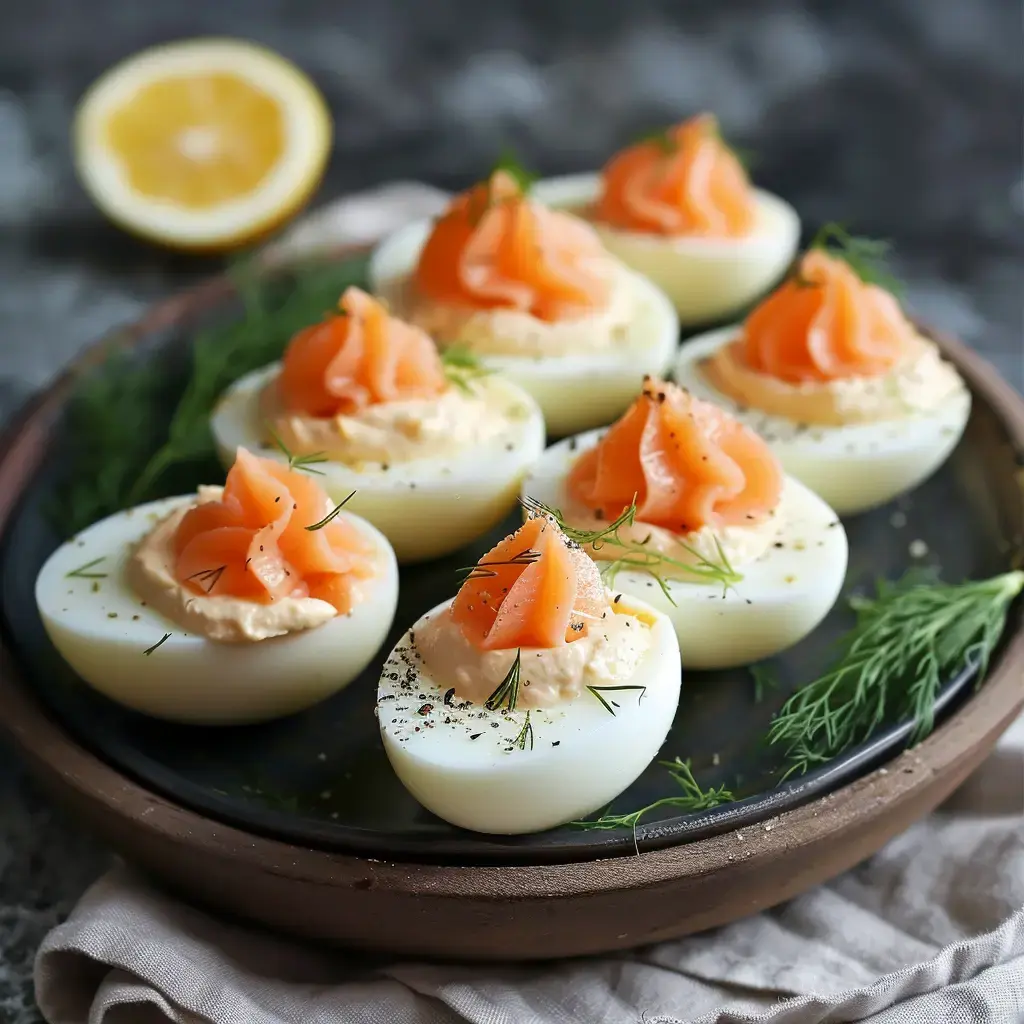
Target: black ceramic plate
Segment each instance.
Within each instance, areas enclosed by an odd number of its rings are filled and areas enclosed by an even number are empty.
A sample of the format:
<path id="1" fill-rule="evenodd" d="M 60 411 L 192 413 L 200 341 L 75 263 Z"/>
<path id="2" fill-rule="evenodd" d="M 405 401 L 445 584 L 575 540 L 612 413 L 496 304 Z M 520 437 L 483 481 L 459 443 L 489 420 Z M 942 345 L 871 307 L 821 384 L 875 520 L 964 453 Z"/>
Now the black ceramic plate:
<path id="1" fill-rule="evenodd" d="M 782 760 L 761 741 L 772 714 L 797 685 L 816 676 L 828 659 L 830 645 L 852 622 L 842 600 L 813 635 L 777 660 L 782 685 L 758 700 L 748 671 L 685 672 L 677 717 L 661 756 L 691 758 L 694 771 L 703 785 L 727 784 L 738 801 L 696 814 L 647 820 L 635 830 L 590 831 L 567 827 L 525 837 L 487 837 L 453 828 L 421 809 L 393 776 L 379 739 L 373 708 L 379 666 L 393 642 L 413 620 L 455 591 L 458 567 L 469 564 L 516 524 L 516 518 L 453 557 L 403 571 L 396 624 L 376 663 L 344 692 L 304 713 L 259 726 L 210 728 L 169 725 L 129 712 L 90 690 L 75 677 L 49 644 L 34 605 L 33 590 L 37 571 L 61 538 L 51 515 L 60 477 L 67 472 L 58 431 L 51 467 L 23 497 L 0 552 L 3 626 L 15 655 L 53 715 L 84 744 L 110 763 L 179 803 L 245 829 L 314 847 L 332 848 L 379 858 L 464 863 L 535 863 L 588 859 L 671 844 L 754 823 L 845 784 L 902 750 L 911 726 L 898 723 L 877 733 L 869 743 L 802 777 L 778 784 Z M 938 564 L 947 579 L 990 576 L 1005 566 L 1005 549 L 983 487 L 974 479 L 972 450 L 990 436 L 992 417 L 982 431 L 973 424 L 952 460 L 908 500 L 847 521 L 851 555 L 846 592 L 882 577 L 896 578 L 912 564 Z M 676 792 L 665 770 L 655 764 L 614 803 L 613 811 L 629 811 Z M 139 358 L 169 358 L 168 401 L 174 402 L 181 338 L 172 330 L 150 339 Z M 968 674 L 947 682 L 939 706 L 946 711 L 970 691 Z M 927 555 L 913 559 L 911 542 L 923 542 Z M 202 481 L 174 480 L 173 494 Z"/>

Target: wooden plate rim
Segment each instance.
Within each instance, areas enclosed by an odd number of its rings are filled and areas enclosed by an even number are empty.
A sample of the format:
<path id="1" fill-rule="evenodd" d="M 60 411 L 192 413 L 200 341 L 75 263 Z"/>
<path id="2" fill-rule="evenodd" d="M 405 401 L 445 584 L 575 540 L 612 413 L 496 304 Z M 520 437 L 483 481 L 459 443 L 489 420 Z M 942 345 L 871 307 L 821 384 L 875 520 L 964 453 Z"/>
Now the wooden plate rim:
<path id="1" fill-rule="evenodd" d="M 481 900 L 556 895 L 562 897 L 632 890 L 686 877 L 695 878 L 737 867 L 735 832 L 631 856 L 539 865 L 461 867 L 378 860 L 296 846 L 250 833 L 206 818 L 144 788 L 78 745 L 46 712 L 23 677 L 4 638 L 0 638 L 0 700 L 5 711 L 0 723 L 43 781 L 114 817 L 129 818 L 153 840 L 228 862 L 242 861 L 252 870 L 328 887 L 385 888 L 394 893 Z M 1011 634 L 984 687 L 923 743 L 872 773 L 830 794 L 747 830 L 748 854 L 770 856 L 780 850 L 768 833 L 785 835 L 785 850 L 815 845 L 904 803 L 910 804 L 939 777 L 953 773 L 963 751 L 973 746 L 990 747 L 1024 706 L 1024 630 L 1010 623 Z M 211 279 L 154 306 L 138 321 L 85 350 L 52 385 L 27 402 L 0 439 L 0 532 L 2 536 L 24 486 L 43 454 L 52 425 L 80 373 L 99 363 L 110 342 L 131 347 L 154 331 L 189 320 L 230 297 L 235 289 L 225 274 Z M 1024 452 L 1024 401 L 986 360 L 957 339 L 923 327 L 999 417 L 1017 453 Z M 365 251 L 361 246 L 338 254 L 353 255 Z"/>

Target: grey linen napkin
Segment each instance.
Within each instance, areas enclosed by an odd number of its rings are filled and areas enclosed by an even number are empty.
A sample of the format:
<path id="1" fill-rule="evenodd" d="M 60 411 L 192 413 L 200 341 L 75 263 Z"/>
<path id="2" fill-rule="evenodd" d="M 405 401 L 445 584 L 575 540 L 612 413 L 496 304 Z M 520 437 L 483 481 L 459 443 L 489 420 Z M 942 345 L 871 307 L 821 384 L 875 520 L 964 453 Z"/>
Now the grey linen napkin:
<path id="1" fill-rule="evenodd" d="M 995 753 L 936 814 L 917 824 L 860 867 L 778 908 L 714 931 L 625 953 L 547 965 L 459 966 L 371 960 L 302 944 L 222 921 L 172 900 L 122 865 L 94 884 L 70 917 L 44 939 L 36 963 L 37 1000 L 50 1024 L 348 1024 L 751 1024 L 819 1024 L 870 1020 L 874 1024 L 1021 1024 L 1024 1020 L 1024 717 L 1004 736 Z M 373 238 L 404 220 L 437 212 L 445 200 L 442 192 L 404 182 L 338 202 L 301 223 L 279 243 L 294 251 Z"/>

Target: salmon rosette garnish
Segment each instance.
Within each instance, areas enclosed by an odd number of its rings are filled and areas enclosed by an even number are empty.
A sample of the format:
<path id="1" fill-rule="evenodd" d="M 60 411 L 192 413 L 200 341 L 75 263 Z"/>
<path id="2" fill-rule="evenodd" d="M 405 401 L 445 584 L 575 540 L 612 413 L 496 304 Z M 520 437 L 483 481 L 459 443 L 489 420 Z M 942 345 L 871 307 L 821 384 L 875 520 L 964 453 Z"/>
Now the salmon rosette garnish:
<path id="1" fill-rule="evenodd" d="M 691 339 L 680 354 L 673 377 L 693 392 L 720 403 L 765 436 L 786 469 L 813 488 L 843 514 L 872 508 L 919 484 L 949 455 L 965 427 L 970 407 L 969 394 L 953 365 L 904 312 L 880 259 L 885 244 L 850 236 L 838 225 L 827 225 L 781 284 L 737 325 Z"/>
<path id="2" fill-rule="evenodd" d="M 548 206 L 509 172 L 500 168 L 453 199 L 436 221 L 411 224 L 380 244 L 371 261 L 371 282 L 394 310 L 430 334 L 442 350 L 456 349 L 471 354 L 485 367 L 518 383 L 539 402 L 550 433 L 560 435 L 608 420 L 623 411 L 645 372 L 663 373 L 677 344 L 678 321 L 663 293 L 608 252 L 594 226 L 570 212 Z"/>
<path id="3" fill-rule="evenodd" d="M 599 563 L 606 585 L 649 601 L 667 613 L 676 627 L 685 664 L 710 668 L 737 664 L 784 649 L 811 630 L 834 602 L 846 570 L 846 538 L 833 510 L 787 475 L 769 446 L 756 432 L 723 409 L 670 382 L 649 377 L 628 411 L 607 429 L 586 433 L 549 447 L 524 484 L 524 500 L 529 507 L 548 510 L 562 526 Z"/>

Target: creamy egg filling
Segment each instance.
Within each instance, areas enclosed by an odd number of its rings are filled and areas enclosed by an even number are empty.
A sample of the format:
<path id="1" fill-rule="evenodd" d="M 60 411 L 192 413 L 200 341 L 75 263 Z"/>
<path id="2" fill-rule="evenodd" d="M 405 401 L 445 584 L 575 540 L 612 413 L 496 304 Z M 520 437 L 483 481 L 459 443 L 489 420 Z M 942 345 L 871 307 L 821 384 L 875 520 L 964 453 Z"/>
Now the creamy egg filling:
<path id="1" fill-rule="evenodd" d="M 686 566 L 709 565 L 730 567 L 739 570 L 763 557 L 785 529 L 798 496 L 791 480 L 786 478 L 778 504 L 764 518 L 753 517 L 743 524 L 715 526 L 709 524 L 693 529 L 676 531 L 637 520 L 618 528 L 614 538 L 605 538 L 596 545 L 585 545 L 586 550 L 598 562 L 625 561 L 621 568 L 642 570 L 649 568 L 663 578 L 695 581 L 695 577 L 686 571 Z M 592 511 L 569 502 L 562 510 L 564 518 L 571 526 L 588 531 L 598 531 L 607 526 L 607 521 L 594 516 Z"/>
<path id="2" fill-rule="evenodd" d="M 652 621 L 620 603 L 612 603 L 601 618 L 589 620 L 585 635 L 554 648 L 522 648 L 520 652 L 520 681 L 516 706 L 520 708 L 550 708 L 573 699 L 589 687 L 603 687 L 627 684 L 635 674 L 651 646 Z M 413 638 L 416 650 L 428 673 L 438 684 L 453 687 L 458 698 L 482 706 L 506 677 L 516 657 L 516 650 L 481 651 L 468 641 L 444 610 L 418 627 Z"/>
<path id="3" fill-rule="evenodd" d="M 178 624 L 186 631 L 214 641 L 233 643 L 255 642 L 323 625 L 338 614 L 330 603 L 303 595 L 301 587 L 292 595 L 265 604 L 227 595 L 198 594 L 177 580 L 175 574 L 174 536 L 182 519 L 192 506 L 185 504 L 157 522 L 152 530 L 139 542 L 127 563 L 128 583 L 144 603 Z M 197 503 L 220 500 L 223 488 L 203 486 L 198 490 Z M 360 599 L 357 589 L 353 595 L 353 603 L 358 603 Z"/>
<path id="4" fill-rule="evenodd" d="M 467 391 L 453 385 L 435 398 L 394 401 L 371 405 L 356 413 L 319 419 L 282 410 L 274 380 L 260 394 L 260 414 L 263 422 L 270 424 L 290 451 L 298 453 L 322 452 L 332 461 L 354 466 L 366 463 L 390 464 L 426 458 L 442 457 L 505 437 L 513 440 L 530 411 L 503 389 L 492 387 L 486 378 L 467 384 Z"/>
<path id="5" fill-rule="evenodd" d="M 556 322 L 542 320 L 524 311 L 513 309 L 479 309 L 448 305 L 430 300 L 418 293 L 411 278 L 402 286 L 396 301 L 396 313 L 427 332 L 443 346 L 464 345 L 478 355 L 513 356 L 532 358 L 613 351 L 626 348 L 630 340 L 630 327 L 637 317 L 637 307 L 640 300 L 634 274 L 614 261 L 608 260 L 606 272 L 612 282 L 607 306 L 585 316 Z"/>
<path id="6" fill-rule="evenodd" d="M 604 541 L 587 547 L 588 553 L 597 561 L 629 560 L 628 568 L 643 568 L 644 560 L 655 561 L 653 557 L 645 556 L 638 549 L 653 556 L 664 556 L 652 568 L 666 578 L 693 578 L 684 568 L 704 563 L 723 564 L 723 557 L 733 569 L 755 561 L 764 554 L 776 536 L 784 515 L 781 504 L 769 517 L 742 525 L 714 527 L 706 525 L 694 530 L 676 532 L 667 528 L 637 521 L 618 530 L 619 544 Z M 600 530 L 607 523 L 584 512 L 577 512 L 567 516 L 572 525 L 587 530 Z"/>
<path id="7" fill-rule="evenodd" d="M 895 420 L 936 410 L 965 388 L 954 366 L 943 360 L 936 345 L 920 335 L 908 347 L 904 358 L 889 372 L 879 376 L 839 378 L 831 381 L 791 383 L 754 370 L 745 362 L 741 338 L 728 342 L 700 364 L 699 371 L 711 386 L 737 403 L 804 424 L 837 426 Z"/>

